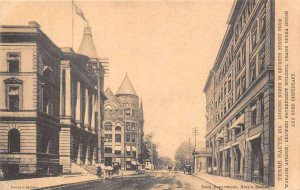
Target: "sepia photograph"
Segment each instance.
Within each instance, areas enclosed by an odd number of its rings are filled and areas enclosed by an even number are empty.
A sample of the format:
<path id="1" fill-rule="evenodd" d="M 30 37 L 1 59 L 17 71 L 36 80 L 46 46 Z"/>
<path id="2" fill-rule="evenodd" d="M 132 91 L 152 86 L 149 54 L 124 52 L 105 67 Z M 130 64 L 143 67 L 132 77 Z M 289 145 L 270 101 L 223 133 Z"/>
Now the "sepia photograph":
<path id="1" fill-rule="evenodd" d="M 183 189 L 192 190 L 213 189 L 230 190 L 283 189 L 300 190 L 300 155 L 296 114 L 300 114 L 297 108 L 300 67 L 299 63 L 300 37 L 300 0 L 294 0 L 175 0 L 47 0 L 0 0 L 0 189 L 50 189 L 125 190 L 144 189 L 154 190 Z"/>

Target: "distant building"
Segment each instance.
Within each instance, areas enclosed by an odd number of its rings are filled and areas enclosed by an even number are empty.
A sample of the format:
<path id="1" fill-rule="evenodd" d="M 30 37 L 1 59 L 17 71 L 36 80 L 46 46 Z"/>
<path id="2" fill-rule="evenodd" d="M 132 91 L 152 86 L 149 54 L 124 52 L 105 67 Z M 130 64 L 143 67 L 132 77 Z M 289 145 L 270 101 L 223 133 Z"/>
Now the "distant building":
<path id="1" fill-rule="evenodd" d="M 143 126 L 144 122 L 143 117 L 143 108 L 142 104 L 143 103 L 139 104 L 139 98 L 136 93 L 127 75 L 126 76 L 115 96 L 110 89 L 106 89 L 105 95 L 107 98 L 104 105 L 105 107 L 104 128 L 105 142 L 104 149 L 105 165 L 110 165 L 114 163 L 119 163 L 121 167 L 127 170 L 135 170 L 139 162 L 141 155 L 142 142 L 144 133 L 143 130 Z"/>
<path id="2" fill-rule="evenodd" d="M 35 22 L 30 22 L 28 26 L 1 26 L 0 31 L 0 82 L 0 149 L 0 166 L 2 170 L 8 178 L 14 178 L 21 175 L 38 173 L 42 174 L 51 173 L 57 173 L 59 168 L 59 140 L 60 124 L 59 120 L 60 94 L 60 62 L 62 54 L 59 48 L 40 30 L 40 26 Z"/>
<path id="3" fill-rule="evenodd" d="M 231 11 L 228 21 L 228 27 L 214 65 L 209 74 L 204 90 L 206 97 L 206 150 L 199 151 L 197 157 L 206 157 L 206 171 L 211 174 L 269 185 L 274 185 L 274 42 L 274 0 L 236 0 Z"/>

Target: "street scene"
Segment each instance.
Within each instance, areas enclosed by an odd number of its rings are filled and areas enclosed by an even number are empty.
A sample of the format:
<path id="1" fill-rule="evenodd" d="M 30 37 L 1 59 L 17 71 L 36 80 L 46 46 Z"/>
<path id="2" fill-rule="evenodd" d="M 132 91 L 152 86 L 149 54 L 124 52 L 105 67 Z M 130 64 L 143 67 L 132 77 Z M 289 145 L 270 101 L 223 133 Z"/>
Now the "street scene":
<path id="1" fill-rule="evenodd" d="M 0 1 L 0 118 L 0 189 L 196 189 L 274 189 L 275 180 L 274 139 L 274 70 L 275 48 L 274 0 L 249 0 L 169 2 L 159 1 L 71 1 Z"/>
<path id="2" fill-rule="evenodd" d="M 214 186 L 204 181 L 189 175 L 184 175 L 179 173 L 157 172 L 149 173 L 139 175 L 134 175 L 126 177 L 118 178 L 114 180 L 97 182 L 80 185 L 69 186 L 64 188 L 59 188 L 61 189 L 102 189 L 100 188 L 112 190 L 117 189 L 129 189 L 127 190 L 136 189 L 192 189 L 196 189 L 200 187 L 214 188 Z"/>

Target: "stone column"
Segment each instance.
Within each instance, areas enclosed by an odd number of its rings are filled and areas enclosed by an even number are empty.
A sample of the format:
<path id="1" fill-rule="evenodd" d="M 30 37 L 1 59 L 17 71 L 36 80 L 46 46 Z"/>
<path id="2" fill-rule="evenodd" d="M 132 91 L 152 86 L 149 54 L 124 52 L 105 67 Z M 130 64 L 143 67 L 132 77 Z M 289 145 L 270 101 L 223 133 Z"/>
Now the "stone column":
<path id="1" fill-rule="evenodd" d="M 90 165 L 89 161 L 90 159 L 90 145 L 87 145 L 86 148 L 86 152 L 85 156 L 86 154 L 85 159 L 85 165 Z"/>
<path id="2" fill-rule="evenodd" d="M 92 165 L 95 165 L 97 162 L 97 148 L 94 144 L 92 147 Z"/>
<path id="3" fill-rule="evenodd" d="M 81 123 L 81 86 L 79 81 L 77 81 L 77 88 L 76 103 L 76 112 L 75 119 L 78 127 L 80 127 Z"/>
<path id="4" fill-rule="evenodd" d="M 70 68 L 66 68 L 65 71 L 66 71 L 65 74 L 65 115 L 67 116 L 71 116 L 71 83 Z"/>
<path id="5" fill-rule="evenodd" d="M 252 146 L 251 141 L 247 141 L 246 144 L 247 142 L 247 146 L 248 152 L 247 150 L 248 156 L 248 165 L 247 163 L 248 169 L 247 174 L 246 181 L 251 181 L 252 169 Z"/>
<path id="6" fill-rule="evenodd" d="M 230 177 L 233 178 L 234 178 L 234 174 L 235 164 L 235 158 L 234 151 L 234 147 L 233 147 L 231 148 L 230 149 L 230 153 L 231 161 L 230 168 L 231 166 L 230 171 Z"/>
<path id="7" fill-rule="evenodd" d="M 96 99 L 96 95 L 93 94 L 92 97 L 92 108 L 91 123 L 91 128 L 94 133 L 95 131 L 95 112 L 97 111 L 96 108 L 97 104 L 95 103 L 97 103 Z"/>
<path id="8" fill-rule="evenodd" d="M 88 88 L 85 88 L 85 108 L 84 112 L 85 110 L 84 117 L 84 126 L 87 131 L 89 127 L 89 97 Z"/>
<path id="9" fill-rule="evenodd" d="M 83 148 L 82 142 L 83 141 L 79 140 L 78 152 L 77 161 L 76 160 L 77 164 L 81 164 L 82 163 L 81 160 L 82 160 Z"/>

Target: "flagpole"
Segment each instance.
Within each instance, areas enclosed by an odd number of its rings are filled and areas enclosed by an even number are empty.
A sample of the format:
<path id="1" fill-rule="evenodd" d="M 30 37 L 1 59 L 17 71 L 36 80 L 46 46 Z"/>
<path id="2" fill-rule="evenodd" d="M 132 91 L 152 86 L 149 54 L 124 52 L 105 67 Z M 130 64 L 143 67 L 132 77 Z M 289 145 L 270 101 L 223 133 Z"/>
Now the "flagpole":
<path id="1" fill-rule="evenodd" d="M 75 0 L 73 0 L 71 1 L 72 5 L 71 4 L 72 8 L 72 49 L 74 49 L 73 44 L 74 46 L 74 18 L 73 17 L 74 13 L 73 15 L 74 9 L 73 1 Z"/>

